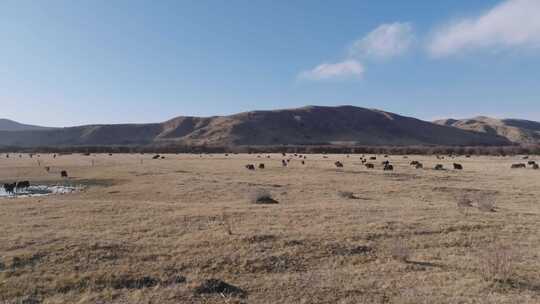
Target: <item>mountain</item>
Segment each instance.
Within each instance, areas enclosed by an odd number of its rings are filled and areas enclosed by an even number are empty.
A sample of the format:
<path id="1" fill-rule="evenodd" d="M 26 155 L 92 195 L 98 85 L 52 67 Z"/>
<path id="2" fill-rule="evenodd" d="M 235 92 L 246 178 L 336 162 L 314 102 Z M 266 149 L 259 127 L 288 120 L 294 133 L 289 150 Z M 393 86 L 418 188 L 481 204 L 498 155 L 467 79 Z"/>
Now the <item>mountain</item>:
<path id="1" fill-rule="evenodd" d="M 162 123 L 148 124 L 98 125 L 81 126 L 48 130 L 0 131 L 0 145 L 31 147 L 36 146 L 105 145 L 119 145 L 178 144 L 196 146 L 275 145 L 289 144 L 293 145 L 330 144 L 381 145 L 506 145 L 511 143 L 499 135 L 474 132 L 436 124 L 379 110 L 348 106 L 329 107 L 309 106 L 303 108 L 267 111 L 258 111 L 246 112 L 228 116 L 200 117 L 178 117 Z"/>
<path id="2" fill-rule="evenodd" d="M 18 122 L 12 120 L 6 119 L 0 119 L 0 131 L 12 131 L 33 130 L 39 130 L 50 129 L 50 128 L 38 126 L 22 124 Z"/>
<path id="3" fill-rule="evenodd" d="M 525 144 L 536 144 L 540 143 L 540 122 L 516 119 L 499 119 L 483 116 L 479 116 L 474 118 L 457 120 L 455 119 L 447 119 L 435 121 L 434 123 L 441 125 L 459 128 L 459 129 L 472 131 L 501 136 L 514 143 Z"/>

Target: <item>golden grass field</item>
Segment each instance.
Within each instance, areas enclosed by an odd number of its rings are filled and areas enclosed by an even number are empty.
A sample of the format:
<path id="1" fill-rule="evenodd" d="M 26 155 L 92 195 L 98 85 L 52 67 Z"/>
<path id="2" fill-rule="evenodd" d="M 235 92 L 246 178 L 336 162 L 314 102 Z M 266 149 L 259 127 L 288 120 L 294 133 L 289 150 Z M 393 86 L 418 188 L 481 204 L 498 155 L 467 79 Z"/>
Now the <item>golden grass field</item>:
<path id="1" fill-rule="evenodd" d="M 540 303 L 540 170 L 510 168 L 511 163 L 524 162 L 520 157 L 478 157 L 437 160 L 434 156 L 388 156 L 395 168 L 394 172 L 382 172 L 382 156 L 378 156 L 374 170 L 364 169 L 358 155 L 308 155 L 304 166 L 295 158 L 286 169 L 281 166 L 282 155 L 272 154 L 269 160 L 265 155 L 165 155 L 166 159 L 152 160 L 150 154 L 75 155 L 40 155 L 41 166 L 27 155 L 0 158 L 0 181 L 29 180 L 33 183 L 86 184 L 87 188 L 80 193 L 28 198 L 0 198 L 0 303 L 412 303 Z M 218 279 L 237 287 L 214 293 L 200 293 L 198 287 L 208 279 Z M 250 203 L 253 193 L 265 188 L 280 204 L 262 205 Z M 262 163 L 267 167 L 263 170 L 248 171 L 244 165 Z M 421 161 L 426 169 L 415 169 L 408 165 L 411 160 Z M 71 176 L 67 181 L 60 179 L 59 170 L 67 170 Z M 453 162 L 463 163 L 464 171 L 450 169 Z M 438 163 L 445 164 L 446 171 L 431 170 Z M 337 159 L 345 163 L 342 170 L 333 165 Z M 43 166 L 51 166 L 48 174 Z"/>

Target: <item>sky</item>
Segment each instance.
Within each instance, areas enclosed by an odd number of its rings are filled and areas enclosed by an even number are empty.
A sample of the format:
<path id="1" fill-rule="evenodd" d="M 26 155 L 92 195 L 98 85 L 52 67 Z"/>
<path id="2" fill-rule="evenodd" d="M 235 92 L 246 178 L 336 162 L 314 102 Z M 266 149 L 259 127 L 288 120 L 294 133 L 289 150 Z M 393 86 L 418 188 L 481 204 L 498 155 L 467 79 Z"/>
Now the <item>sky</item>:
<path id="1" fill-rule="evenodd" d="M 352 105 L 383 110 L 427 120 L 450 117 L 463 118 L 482 115 L 540 120 L 540 0 L 406 0 L 336 0 L 162 0 L 158 1 L 120 0 L 46 0 L 42 1 L 2 0 L 0 4 L 0 117 L 27 123 L 51 126 L 67 126 L 98 123 L 131 123 L 158 122 L 182 115 L 197 116 L 226 115 L 244 111 L 301 107 L 307 105 Z"/>

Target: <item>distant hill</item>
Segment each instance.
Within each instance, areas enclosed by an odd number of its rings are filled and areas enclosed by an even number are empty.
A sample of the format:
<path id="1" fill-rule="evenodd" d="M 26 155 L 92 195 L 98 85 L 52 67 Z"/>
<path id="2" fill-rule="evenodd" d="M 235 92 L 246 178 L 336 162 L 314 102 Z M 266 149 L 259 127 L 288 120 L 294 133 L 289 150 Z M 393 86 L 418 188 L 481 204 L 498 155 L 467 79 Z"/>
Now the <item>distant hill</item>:
<path id="1" fill-rule="evenodd" d="M 301 108 L 267 111 L 258 111 L 246 112 L 228 116 L 200 117 L 178 117 L 162 123 L 148 124 L 94 125 L 45 130 L 11 131 L 0 131 L 0 145 L 9 145 L 29 147 L 36 146 L 85 145 L 138 145 L 174 143 L 193 146 L 280 145 L 284 144 L 297 145 L 324 144 L 377 145 L 506 145 L 511 143 L 505 138 L 492 133 L 480 133 L 436 124 L 379 110 L 348 106 L 329 107 L 309 106 Z"/>
<path id="2" fill-rule="evenodd" d="M 494 135 L 498 135 L 504 137 L 512 142 L 522 144 L 536 144 L 540 143 L 540 122 L 516 119 L 499 119 L 483 116 L 479 116 L 474 118 L 457 120 L 455 119 L 450 119 L 438 120 L 433 123 L 441 125 L 455 127 L 460 129 L 484 133 Z"/>
<path id="3" fill-rule="evenodd" d="M 34 130 L 39 130 L 52 129 L 50 128 L 45 127 L 23 124 L 12 120 L 6 119 L 1 119 L 0 117 L 0 131 L 13 131 Z"/>

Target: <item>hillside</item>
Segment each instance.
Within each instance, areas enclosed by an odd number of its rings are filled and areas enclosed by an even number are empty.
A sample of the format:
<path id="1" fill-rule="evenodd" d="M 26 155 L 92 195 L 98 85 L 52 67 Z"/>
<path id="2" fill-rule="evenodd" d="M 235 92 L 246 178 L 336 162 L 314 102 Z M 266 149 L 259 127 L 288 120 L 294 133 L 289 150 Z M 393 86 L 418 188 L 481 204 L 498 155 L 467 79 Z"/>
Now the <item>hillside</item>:
<path id="1" fill-rule="evenodd" d="M 304 108 L 267 111 L 255 111 L 226 116 L 204 117 L 178 117 L 162 123 L 150 124 L 93 125 L 48 130 L 26 131 L 0 131 L 0 145 L 25 146 L 92 145 L 138 145 L 168 143 L 174 143 L 197 146 L 203 145 L 222 146 L 246 145 L 317 144 L 397 145 L 504 145 L 509 143 L 506 139 L 494 134 L 479 133 L 436 124 L 383 111 L 350 106 L 329 107 L 309 106 Z"/>
<path id="2" fill-rule="evenodd" d="M 41 130 L 50 129 L 50 128 L 38 126 L 30 125 L 23 124 L 12 120 L 6 119 L 0 119 L 0 131 L 12 131 L 33 130 Z"/>
<path id="3" fill-rule="evenodd" d="M 515 143 L 526 144 L 535 144 L 540 143 L 540 122 L 516 119 L 499 119 L 483 116 L 479 116 L 474 118 L 457 120 L 455 119 L 446 119 L 433 122 L 440 125 L 455 127 L 460 129 L 484 133 L 494 135 L 498 135 L 504 137 L 510 141 Z"/>

